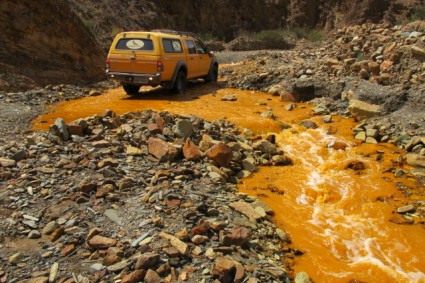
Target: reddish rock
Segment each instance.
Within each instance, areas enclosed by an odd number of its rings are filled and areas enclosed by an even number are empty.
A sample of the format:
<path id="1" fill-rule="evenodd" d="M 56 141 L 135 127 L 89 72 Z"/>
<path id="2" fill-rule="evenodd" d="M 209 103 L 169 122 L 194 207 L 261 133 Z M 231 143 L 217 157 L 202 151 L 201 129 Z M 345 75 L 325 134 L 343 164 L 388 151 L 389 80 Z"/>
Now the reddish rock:
<path id="1" fill-rule="evenodd" d="M 291 93 L 285 92 L 280 94 L 280 101 L 283 102 L 297 102 L 295 98 Z"/>
<path id="2" fill-rule="evenodd" d="M 105 159 L 99 162 L 97 166 L 100 168 L 103 168 L 107 166 L 116 166 L 118 165 L 118 161 L 112 158 L 108 158 L 106 159 Z"/>
<path id="3" fill-rule="evenodd" d="M 112 256 L 110 255 L 115 255 L 120 257 L 124 257 L 124 251 L 117 247 L 111 247 L 107 249 L 107 255 Z"/>
<path id="4" fill-rule="evenodd" d="M 222 142 L 212 146 L 211 148 L 207 150 L 206 155 L 207 155 L 209 159 L 213 160 L 217 165 L 224 167 L 228 167 L 232 158 L 232 152 L 229 146 Z"/>
<path id="5" fill-rule="evenodd" d="M 181 200 L 177 198 L 170 197 L 166 197 L 168 198 L 165 198 L 164 202 L 167 206 L 168 207 L 179 207 L 181 203 Z"/>
<path id="6" fill-rule="evenodd" d="M 173 161 L 176 156 L 178 152 L 176 148 L 165 141 L 161 139 L 155 138 L 149 138 L 148 143 L 148 149 L 149 153 L 153 155 L 157 158 L 164 161 Z"/>
<path id="7" fill-rule="evenodd" d="M 148 123 L 148 125 L 147 126 L 149 131 L 154 134 L 161 133 L 162 131 L 158 126 L 156 123 Z"/>
<path id="8" fill-rule="evenodd" d="M 70 123 L 66 125 L 68 130 L 69 135 L 73 135 L 82 136 L 83 134 L 83 127 L 79 125 L 72 123 Z"/>
<path id="9" fill-rule="evenodd" d="M 147 253 L 139 257 L 136 263 L 135 268 L 136 269 L 147 269 L 155 267 L 158 263 L 160 258 L 159 254 Z"/>
<path id="10" fill-rule="evenodd" d="M 82 181 L 78 186 L 79 190 L 84 193 L 90 193 L 96 190 L 97 186 L 97 184 L 93 182 Z"/>
<path id="11" fill-rule="evenodd" d="M 381 72 L 385 72 L 391 69 L 393 65 L 393 62 L 388 60 L 385 60 L 385 61 L 381 63 L 380 68 Z"/>
<path id="12" fill-rule="evenodd" d="M 252 233 L 250 229 L 245 227 L 236 227 L 231 229 L 224 235 L 222 239 L 222 243 L 227 246 L 234 245 L 240 246 L 246 243 L 251 239 Z"/>
<path id="13" fill-rule="evenodd" d="M 159 114 L 155 114 L 153 118 L 159 130 L 162 132 L 166 126 L 166 122 L 165 121 Z"/>
<path id="14" fill-rule="evenodd" d="M 106 185 L 97 190 L 95 195 L 97 199 L 98 198 L 101 198 L 105 197 L 110 193 L 114 191 L 114 187 L 112 185 L 108 184 L 109 185 Z"/>
<path id="15" fill-rule="evenodd" d="M 201 153 L 198 147 L 188 138 L 185 143 L 183 147 L 183 154 L 186 160 L 193 161 L 197 160 L 201 158 Z"/>
<path id="16" fill-rule="evenodd" d="M 110 266 L 117 263 L 121 261 L 123 259 L 119 256 L 117 255 L 108 255 L 104 257 L 102 261 L 102 264 L 106 266 Z"/>
<path id="17" fill-rule="evenodd" d="M 144 270 L 137 270 L 127 275 L 122 278 L 121 283 L 133 283 L 142 282 L 145 277 L 146 273 L 146 271 Z"/>
<path id="18" fill-rule="evenodd" d="M 87 241 L 88 241 L 93 237 L 100 234 L 100 232 L 101 234 L 103 230 L 96 227 L 91 229 L 90 229 L 87 235 L 86 240 Z"/>
<path id="19" fill-rule="evenodd" d="M 164 251 L 170 258 L 174 258 L 179 256 L 180 254 L 177 248 L 173 247 L 168 248 L 164 249 Z"/>
<path id="20" fill-rule="evenodd" d="M 74 244 L 70 244 L 72 245 L 69 245 L 62 249 L 60 253 L 61 253 L 62 256 L 66 256 L 72 253 L 75 249 L 75 245 Z"/>
<path id="21" fill-rule="evenodd" d="M 235 282 L 235 277 L 237 270 L 235 261 L 222 257 L 218 258 L 212 272 L 213 278 L 217 278 L 220 282 L 224 283 L 228 283 Z"/>
<path id="22" fill-rule="evenodd" d="M 207 235 L 209 230 L 210 230 L 210 226 L 208 222 L 204 222 L 199 225 L 198 225 L 191 229 L 192 236 L 197 235 Z"/>
<path id="23" fill-rule="evenodd" d="M 59 239 L 64 233 L 64 229 L 65 228 L 61 227 L 53 231 L 54 232 L 50 235 L 49 240 L 53 242 Z"/>
<path id="24" fill-rule="evenodd" d="M 88 243 L 92 248 L 99 249 L 103 249 L 115 246 L 117 244 L 117 240 L 101 236 L 97 235 L 95 236 L 93 236 L 88 242 Z"/>
<path id="25" fill-rule="evenodd" d="M 161 279 L 159 275 L 154 271 L 150 269 L 149 269 L 146 274 L 144 280 L 145 283 L 157 283 L 161 282 Z"/>

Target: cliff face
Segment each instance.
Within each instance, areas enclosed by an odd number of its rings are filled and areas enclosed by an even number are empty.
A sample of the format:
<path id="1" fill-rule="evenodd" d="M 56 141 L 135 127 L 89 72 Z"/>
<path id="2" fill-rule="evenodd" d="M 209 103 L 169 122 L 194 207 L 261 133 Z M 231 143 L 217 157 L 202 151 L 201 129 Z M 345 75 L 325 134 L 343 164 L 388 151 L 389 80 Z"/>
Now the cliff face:
<path id="1" fill-rule="evenodd" d="M 208 1 L 190 0 L 177 0 L 173 1 L 163 0 L 130 0 L 126 1 L 114 0 L 101 1 L 95 0 L 67 0 L 84 22 L 94 33 L 101 44 L 106 50 L 116 32 L 127 30 L 146 30 L 160 28 L 164 28 L 189 31 L 206 34 L 210 34 L 227 41 L 232 39 L 242 32 L 247 32 L 298 26 L 307 26 L 313 28 L 336 28 L 351 24 L 360 24 L 366 22 L 378 23 L 384 21 L 394 25 L 397 19 L 405 19 L 417 5 L 422 4 L 421 0 L 362 0 L 356 1 L 334 0 L 212 0 Z"/>
<path id="2" fill-rule="evenodd" d="M 47 84 L 70 83 L 75 84 L 98 81 L 104 78 L 103 72 L 105 55 L 113 38 L 118 32 L 128 30 L 146 30 L 162 28 L 196 32 L 202 34 L 207 34 L 228 42 L 242 33 L 298 26 L 331 29 L 353 24 L 386 22 L 393 25 L 399 18 L 406 19 L 418 5 L 423 5 L 423 0 L 360 0 L 356 1 L 334 0 L 182 0 L 171 1 L 167 0 L 45 0 L 41 1 L 25 0 L 19 1 L 1 0 L 0 8 L 0 90 L 17 89 L 16 85 L 25 88 Z"/>
<path id="3" fill-rule="evenodd" d="M 27 88 L 49 84 L 71 83 L 75 84 L 92 82 L 101 80 L 104 76 L 103 71 L 104 60 L 105 56 L 92 34 L 88 31 L 77 16 L 73 14 L 68 4 L 61 0 L 46 0 L 42 1 L 24 0 L 20 1 L 2 0 L 0 4 L 0 90 L 22 90 Z"/>

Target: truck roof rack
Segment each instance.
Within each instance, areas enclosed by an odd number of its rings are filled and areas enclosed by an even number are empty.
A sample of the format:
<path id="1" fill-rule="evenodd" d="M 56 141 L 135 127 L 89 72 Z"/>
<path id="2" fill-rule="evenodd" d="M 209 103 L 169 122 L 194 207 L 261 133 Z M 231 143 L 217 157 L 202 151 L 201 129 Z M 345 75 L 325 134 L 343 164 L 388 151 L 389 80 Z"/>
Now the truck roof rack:
<path id="1" fill-rule="evenodd" d="M 199 39 L 197 35 L 195 33 L 191 32 L 178 31 L 166 29 L 154 29 L 156 30 L 151 30 L 151 32 L 158 32 L 170 34 L 184 36 L 190 36 Z"/>

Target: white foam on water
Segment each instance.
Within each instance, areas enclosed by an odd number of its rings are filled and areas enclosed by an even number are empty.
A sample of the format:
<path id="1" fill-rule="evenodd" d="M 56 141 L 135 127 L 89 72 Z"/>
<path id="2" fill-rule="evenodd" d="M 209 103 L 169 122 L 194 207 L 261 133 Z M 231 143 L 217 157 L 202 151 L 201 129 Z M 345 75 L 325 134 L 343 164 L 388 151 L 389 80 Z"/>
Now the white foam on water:
<path id="1" fill-rule="evenodd" d="M 368 190 L 380 190 L 379 186 L 372 184 L 366 174 L 363 179 L 364 184 L 357 184 L 350 175 L 343 170 L 334 170 L 330 165 L 334 165 L 337 169 L 341 161 L 337 151 L 333 149 L 328 149 L 329 156 L 326 161 L 320 154 L 324 146 L 336 140 L 333 136 L 327 135 L 324 131 L 320 131 L 321 141 L 307 131 L 300 134 L 295 141 L 305 152 L 307 147 L 309 154 L 298 152 L 288 143 L 284 148 L 285 154 L 294 159 L 305 168 L 309 168 L 307 179 L 302 185 L 301 192 L 296 200 L 297 204 L 304 206 L 309 206 L 313 208 L 311 218 L 308 222 L 314 225 L 320 236 L 336 258 L 353 266 L 365 264 L 375 266 L 399 282 L 425 282 L 425 274 L 419 270 L 411 270 L 407 271 L 402 269 L 400 259 L 396 257 L 392 251 L 404 251 L 409 252 L 409 245 L 392 239 L 391 248 L 382 249 L 380 241 L 384 242 L 388 245 L 388 234 L 376 219 L 364 217 L 367 212 L 363 211 L 359 214 L 352 213 L 344 207 L 344 203 L 353 198 L 354 194 L 360 193 L 366 183 Z M 326 202 L 324 186 L 332 188 L 332 203 Z M 376 166 L 367 166 L 367 170 L 371 170 L 372 173 L 378 173 L 380 169 Z M 353 158 L 369 165 L 367 160 L 353 154 Z M 345 275 L 351 272 L 340 272 L 335 274 Z M 417 262 L 418 258 L 412 257 L 411 262 Z M 366 204 L 358 204 L 367 206 L 369 200 L 365 199 Z M 369 236 L 376 235 L 379 239 Z"/>

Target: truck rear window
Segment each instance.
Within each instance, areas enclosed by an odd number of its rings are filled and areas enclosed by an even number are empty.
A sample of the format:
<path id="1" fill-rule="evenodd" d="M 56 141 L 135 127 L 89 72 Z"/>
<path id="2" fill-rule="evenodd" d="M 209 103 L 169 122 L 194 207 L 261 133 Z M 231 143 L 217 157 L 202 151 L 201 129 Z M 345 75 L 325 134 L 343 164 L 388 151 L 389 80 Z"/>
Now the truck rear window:
<path id="1" fill-rule="evenodd" d="M 116 49 L 121 50 L 137 50 L 152 51 L 153 49 L 153 43 L 151 39 L 139 38 L 123 38 L 118 41 L 118 42 L 116 46 Z"/>

